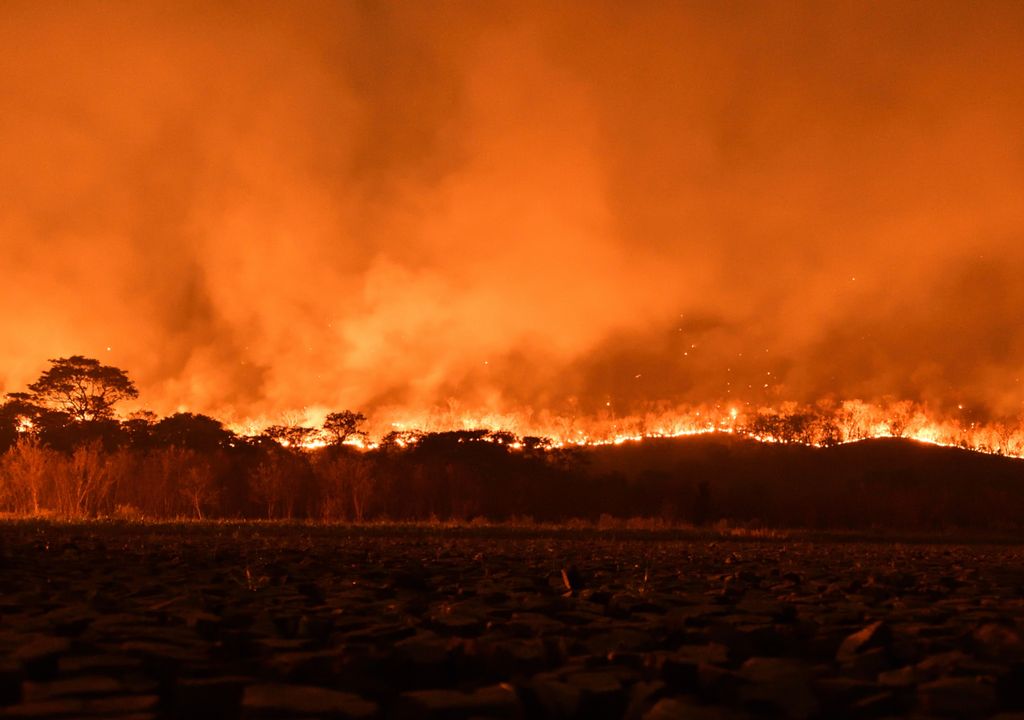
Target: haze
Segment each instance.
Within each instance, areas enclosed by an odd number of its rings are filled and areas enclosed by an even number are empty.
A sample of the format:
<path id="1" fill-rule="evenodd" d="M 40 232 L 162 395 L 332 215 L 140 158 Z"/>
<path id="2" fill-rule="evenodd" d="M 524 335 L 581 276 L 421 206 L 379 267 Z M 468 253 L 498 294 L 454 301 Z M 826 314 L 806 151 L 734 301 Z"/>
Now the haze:
<path id="1" fill-rule="evenodd" d="M 140 387 L 142 405 L 163 413 L 182 408 L 238 420 L 317 408 L 429 412 L 440 406 L 509 413 L 630 413 L 682 403 L 911 399 L 945 412 L 962 404 L 978 417 L 1020 414 L 1024 292 L 1024 5 L 1014 2 L 829 3 L 649 2 L 38 3 L 9 0 L 0 5 L 0 279 L 0 393 L 21 390 L 54 357 L 82 353 L 128 369 Z"/>

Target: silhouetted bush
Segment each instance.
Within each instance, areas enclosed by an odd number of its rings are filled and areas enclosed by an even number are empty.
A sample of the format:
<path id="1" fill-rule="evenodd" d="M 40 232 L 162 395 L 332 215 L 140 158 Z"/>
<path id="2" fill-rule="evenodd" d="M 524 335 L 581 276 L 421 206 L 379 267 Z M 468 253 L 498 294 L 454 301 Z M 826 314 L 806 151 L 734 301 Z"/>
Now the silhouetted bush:
<path id="1" fill-rule="evenodd" d="M 424 434 L 405 444 L 389 443 L 367 452 L 338 444 L 314 449 L 288 448 L 266 438 L 202 443 L 204 450 L 177 445 L 155 446 L 152 434 L 145 443 L 108 446 L 97 438 L 65 450 L 48 446 L 37 436 L 22 434 L 0 457 L 0 512 L 22 515 L 50 514 L 69 517 L 93 517 L 128 512 L 151 518 L 195 517 L 305 518 L 349 522 L 438 519 L 468 521 L 481 517 L 497 521 L 529 516 L 539 522 L 596 521 L 602 516 L 659 518 L 661 522 L 704 524 L 721 520 L 778 527 L 1017 527 L 1024 516 L 1024 461 L 895 439 L 872 440 L 826 448 L 754 441 L 725 434 L 558 451 L 533 449 L 485 431 Z"/>
<path id="2" fill-rule="evenodd" d="M 72 411 L 38 392 L 9 394 L 0 408 L 0 512 L 17 515 L 50 514 L 69 517 L 124 516 L 158 518 L 305 518 L 334 521 L 417 520 L 499 521 L 528 516 L 539 522 L 596 521 L 638 516 L 669 523 L 707 524 L 723 520 L 772 526 L 857 527 L 876 525 L 913 528 L 1019 526 L 1024 515 L 1024 461 L 902 440 L 927 426 L 925 417 L 909 402 L 892 403 L 884 424 L 868 405 L 856 401 L 810 407 L 787 404 L 780 409 L 752 412 L 727 432 L 676 439 L 651 439 L 617 445 L 556 447 L 550 439 L 477 429 L 432 433 L 405 431 L 388 433 L 372 450 L 352 446 L 365 438 L 363 414 L 345 410 L 329 414 L 323 428 L 272 426 L 256 437 L 238 437 L 213 417 L 182 412 L 163 418 L 144 412 L 118 422 L 103 395 L 86 396 Z M 1007 423 L 963 429 L 955 441 L 1001 454 L 1018 450 L 1024 441 L 1018 425 Z M 78 357 L 67 359 L 75 373 L 122 373 L 115 368 L 95 367 Z M 872 434 L 889 434 L 893 438 L 856 441 Z"/>

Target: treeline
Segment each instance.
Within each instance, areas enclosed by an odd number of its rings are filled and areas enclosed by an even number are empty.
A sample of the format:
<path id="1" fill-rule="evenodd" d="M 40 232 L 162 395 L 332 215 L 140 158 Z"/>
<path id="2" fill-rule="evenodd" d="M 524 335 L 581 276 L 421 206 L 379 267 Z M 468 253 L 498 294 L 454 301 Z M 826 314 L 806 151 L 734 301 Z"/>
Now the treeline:
<path id="1" fill-rule="evenodd" d="M 374 444 L 363 443 L 365 416 L 348 410 L 329 414 L 321 427 L 272 426 L 256 437 L 236 435 L 213 417 L 182 412 L 163 418 L 141 412 L 121 421 L 114 416 L 113 404 L 136 394 L 124 371 L 79 356 L 59 359 L 24 393 L 9 393 L 0 407 L 0 515 L 65 517 L 306 519 L 344 522 L 452 520 L 532 520 L 540 522 L 642 517 L 672 524 L 722 521 L 793 527 L 1019 528 L 1024 516 L 1024 461 L 950 448 L 931 447 L 896 438 L 850 443 L 877 422 L 862 405 L 849 404 L 832 414 L 793 408 L 753 415 L 726 432 L 694 437 L 588 447 L 555 447 L 548 439 L 481 430 L 428 433 L 393 431 Z M 898 436 L 920 420 L 908 413 L 890 415 L 889 435 Z"/>
<path id="2" fill-rule="evenodd" d="M 267 437 L 241 438 L 225 433 L 219 443 L 196 442 L 161 445 L 152 440 L 109 445 L 95 438 L 60 450 L 25 432 L 0 455 L 0 514 L 61 517 L 305 519 L 344 522 L 457 520 L 562 522 L 644 518 L 666 524 L 701 524 L 718 522 L 767 527 L 940 529 L 957 528 L 1019 530 L 1024 516 L 1024 461 L 889 438 L 821 449 L 797 444 L 767 444 L 725 434 L 566 450 L 548 448 L 539 440 L 516 441 L 505 433 L 463 431 L 396 436 L 368 451 L 341 444 L 316 448 L 286 447 Z"/>
<path id="3" fill-rule="evenodd" d="M 506 433 L 467 431 L 439 433 L 393 433 L 372 449 L 362 450 L 339 441 L 312 449 L 282 437 L 282 432 L 306 433 L 308 429 L 270 428 L 258 437 L 237 436 L 212 417 L 182 413 L 155 421 L 139 417 L 121 422 L 111 419 L 84 421 L 36 416 L 29 429 L 9 405 L 0 409 L 0 512 L 18 515 L 53 514 L 64 517 L 119 516 L 157 518 L 219 518 L 316 519 L 335 521 L 365 521 L 384 518 L 407 520 L 493 518 L 502 519 L 529 514 L 555 520 L 564 516 L 559 510 L 579 489 L 579 454 L 569 450 L 549 449 L 542 439 L 519 440 Z"/>
<path id="4" fill-rule="evenodd" d="M 528 515 L 552 522 L 588 512 L 579 501 L 587 495 L 587 481 L 579 451 L 552 448 L 547 440 L 482 430 L 433 433 L 391 432 L 370 448 L 357 449 L 348 443 L 365 437 L 363 414 L 346 410 L 329 414 L 321 427 L 271 426 L 255 437 L 238 436 L 213 417 L 182 412 L 163 418 L 140 412 L 123 421 L 115 418 L 114 404 L 139 395 L 125 371 L 79 355 L 55 360 L 25 392 L 8 394 L 0 409 L 0 512 L 18 515 L 54 514 L 65 517 L 122 516 L 156 518 L 306 518 L 338 521 L 460 519 L 483 517 L 499 520 Z"/>
<path id="5" fill-rule="evenodd" d="M 96 421 L 17 432 L 0 455 L 0 512 L 17 516 L 51 515 L 61 517 L 310 519 L 340 522 L 458 520 L 557 522 L 642 517 L 669 524 L 734 523 L 778 527 L 939 529 L 943 527 L 1020 529 L 1024 510 L 1024 461 L 892 438 L 824 448 L 792 443 L 763 443 L 727 433 L 596 447 L 552 448 L 545 440 L 479 430 L 436 433 L 393 433 L 369 450 L 338 443 L 320 447 L 287 446 L 268 435 L 240 438 L 209 417 L 179 414 L 158 421 Z"/>

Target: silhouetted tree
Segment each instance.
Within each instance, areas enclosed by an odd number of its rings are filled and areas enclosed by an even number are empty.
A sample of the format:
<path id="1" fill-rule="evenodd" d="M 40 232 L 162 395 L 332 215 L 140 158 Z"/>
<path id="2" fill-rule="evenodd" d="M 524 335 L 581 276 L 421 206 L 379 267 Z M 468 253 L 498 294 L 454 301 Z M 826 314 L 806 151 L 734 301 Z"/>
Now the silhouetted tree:
<path id="1" fill-rule="evenodd" d="M 553 441 L 549 437 L 529 436 L 524 436 L 521 441 L 523 453 L 531 457 L 541 455 L 552 447 Z"/>
<path id="2" fill-rule="evenodd" d="M 316 479 L 312 472 L 309 453 L 294 451 L 275 442 L 261 448 L 258 461 L 249 473 L 250 492 L 258 505 L 262 506 L 268 519 L 301 517 L 307 515 L 310 509 L 316 505 Z"/>
<path id="3" fill-rule="evenodd" d="M 129 444 L 135 447 L 142 447 L 149 444 L 151 440 L 153 429 L 158 420 L 158 416 L 152 411 L 145 410 L 132 413 L 127 420 L 123 421 L 122 426 L 127 437 Z"/>
<path id="4" fill-rule="evenodd" d="M 815 440 L 816 419 L 813 414 L 806 412 L 794 412 L 781 417 L 780 430 L 780 439 L 784 442 L 797 442 L 805 444 L 812 444 Z"/>
<path id="5" fill-rule="evenodd" d="M 177 413 L 162 419 L 152 427 L 151 441 L 158 446 L 171 446 L 198 451 L 208 452 L 223 447 L 235 437 L 233 433 L 225 428 L 222 423 L 214 418 L 202 414 L 184 413 Z"/>
<path id="6" fill-rule="evenodd" d="M 395 430 L 388 433 L 380 440 L 380 449 L 384 451 L 393 451 L 400 450 L 419 443 L 425 435 L 422 431 L 408 430 L 399 431 Z"/>
<path id="7" fill-rule="evenodd" d="M 17 439 L 19 435 L 28 432 L 33 435 L 38 434 L 40 422 L 50 411 L 36 404 L 33 397 L 28 393 L 17 392 L 7 394 L 3 403 L 0 407 L 0 449 L 7 447 Z"/>
<path id="8" fill-rule="evenodd" d="M 35 397 L 28 393 L 12 393 L 7 395 L 7 402 L 0 406 L 0 426 L 13 427 L 17 435 L 35 438 L 44 446 L 54 449 L 69 451 L 82 441 L 84 435 L 93 440 L 105 434 L 109 434 L 110 428 L 98 428 L 99 432 L 80 432 L 87 427 L 73 421 L 67 413 L 42 406 L 35 402 Z"/>
<path id="9" fill-rule="evenodd" d="M 138 391 L 124 370 L 111 366 L 102 365 L 98 360 L 76 355 L 68 358 L 50 359 L 51 367 L 42 373 L 38 380 L 28 387 L 35 401 L 47 407 L 64 412 L 75 421 L 87 421 L 108 418 L 113 414 L 113 405 L 119 401 L 138 397 Z"/>
<path id="10" fill-rule="evenodd" d="M 345 411 L 330 413 L 326 418 L 323 425 L 324 431 L 330 435 L 334 445 L 340 445 L 353 436 L 366 438 L 367 433 L 359 427 L 366 421 L 366 417 L 361 413 L 344 410 Z"/>
<path id="11" fill-rule="evenodd" d="M 301 426 L 277 425 L 272 425 L 264 429 L 263 435 L 274 440 L 284 446 L 293 449 L 300 449 L 315 440 L 318 433 L 317 429 Z"/>
<path id="12" fill-rule="evenodd" d="M 32 405 L 27 394 L 23 393 L 13 393 L 6 396 L 5 402 L 0 405 L 0 453 L 13 445 L 22 433 L 24 421 L 32 421 L 42 410 Z"/>
<path id="13" fill-rule="evenodd" d="M 842 432 L 838 424 L 830 417 L 819 417 L 816 424 L 815 441 L 819 444 L 826 447 L 831 447 L 839 444 L 843 441 Z"/>
<path id="14" fill-rule="evenodd" d="M 889 416 L 886 422 L 887 429 L 891 435 L 898 438 L 904 436 L 907 432 L 913 418 L 913 405 L 908 401 L 902 401 L 891 404 L 888 409 Z"/>
<path id="15" fill-rule="evenodd" d="M 1003 421 L 996 424 L 993 428 L 993 432 L 996 439 L 996 444 L 995 451 L 1000 454 L 1006 455 L 1018 453 L 1020 451 L 1023 438 L 1020 428 L 1021 425 Z"/>
<path id="16" fill-rule="evenodd" d="M 52 465 L 51 460 L 54 453 L 41 447 L 37 439 L 33 437 L 22 437 L 0 456 L 0 505 L 5 510 L 26 514 L 37 515 L 43 507 L 43 497 L 45 487 L 52 477 Z"/>
<path id="17" fill-rule="evenodd" d="M 758 412 L 755 416 L 749 417 L 747 423 L 743 428 L 743 433 L 762 440 L 778 440 L 780 432 L 780 420 L 778 416 L 773 413 L 763 412 Z"/>
<path id="18" fill-rule="evenodd" d="M 817 419 L 812 413 L 798 411 L 787 413 L 777 413 L 773 411 L 761 411 L 749 421 L 743 432 L 763 440 L 770 440 L 778 442 L 811 444 L 816 441 Z"/>
<path id="19" fill-rule="evenodd" d="M 203 519 L 204 511 L 208 512 L 210 508 L 214 507 L 219 498 L 219 490 L 216 473 L 212 463 L 210 454 L 181 447 L 168 447 L 160 452 L 169 453 L 177 471 L 176 483 L 178 492 L 186 499 L 194 516 L 198 519 Z"/>
<path id="20" fill-rule="evenodd" d="M 320 517 L 331 520 L 350 520 L 361 522 L 367 517 L 377 491 L 378 475 L 372 461 L 361 453 L 323 453 L 317 457 L 314 470 L 321 495 Z"/>

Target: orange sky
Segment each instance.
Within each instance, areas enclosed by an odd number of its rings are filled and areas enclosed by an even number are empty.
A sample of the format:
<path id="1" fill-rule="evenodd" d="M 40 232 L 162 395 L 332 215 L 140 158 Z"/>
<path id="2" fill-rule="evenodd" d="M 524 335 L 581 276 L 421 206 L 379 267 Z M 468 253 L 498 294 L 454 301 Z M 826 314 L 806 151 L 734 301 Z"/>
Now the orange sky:
<path id="1" fill-rule="evenodd" d="M 273 414 L 308 406 L 421 410 L 454 401 L 466 407 L 634 411 L 652 403 L 906 397 L 946 408 L 961 402 L 994 414 L 1021 413 L 1024 337 L 1024 4 L 1017 2 L 619 2 L 45 3 L 8 0 L 0 5 L 0 363 L 0 391 L 21 390 L 53 357 L 83 353 L 128 369 L 139 384 L 143 405 L 164 413 L 181 406 L 230 418 Z"/>

